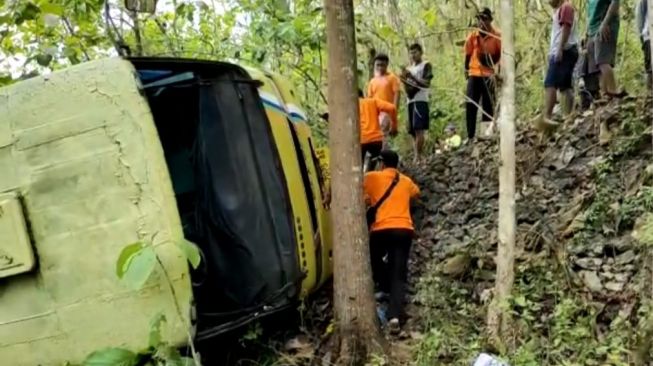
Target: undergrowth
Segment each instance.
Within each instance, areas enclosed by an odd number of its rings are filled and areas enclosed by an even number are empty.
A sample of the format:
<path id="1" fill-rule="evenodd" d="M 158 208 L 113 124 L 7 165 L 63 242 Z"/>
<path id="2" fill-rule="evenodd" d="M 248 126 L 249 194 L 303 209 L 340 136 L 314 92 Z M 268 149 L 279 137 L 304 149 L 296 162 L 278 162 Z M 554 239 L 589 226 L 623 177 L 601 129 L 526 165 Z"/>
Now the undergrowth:
<path id="1" fill-rule="evenodd" d="M 646 326 L 650 307 L 649 300 L 639 299 L 631 304 L 634 308 L 632 313 L 610 303 L 590 297 L 574 277 L 569 264 L 561 265 L 558 258 L 550 256 L 515 265 L 516 275 L 510 307 L 512 317 L 510 347 L 506 360 L 512 365 L 526 366 L 565 365 L 605 365 L 624 366 L 632 364 L 631 351 L 635 348 L 638 334 Z M 646 176 L 640 177 L 634 190 L 625 186 L 624 160 L 638 156 L 650 139 L 648 122 L 636 113 L 636 108 L 624 108 L 616 135 L 599 162 L 592 167 L 593 189 L 577 219 L 581 223 L 570 244 L 591 248 L 596 235 L 613 236 L 626 235 L 644 215 L 649 218 L 643 228 L 648 238 L 653 238 L 653 188 Z M 484 336 L 487 299 L 472 294 L 491 290 L 494 282 L 481 279 L 480 270 L 474 270 L 464 282 L 439 275 L 433 262 L 419 282 L 417 300 L 422 306 L 422 313 L 424 338 L 415 349 L 415 365 L 422 366 L 437 364 L 448 365 L 471 364 L 480 352 L 487 352 Z"/>

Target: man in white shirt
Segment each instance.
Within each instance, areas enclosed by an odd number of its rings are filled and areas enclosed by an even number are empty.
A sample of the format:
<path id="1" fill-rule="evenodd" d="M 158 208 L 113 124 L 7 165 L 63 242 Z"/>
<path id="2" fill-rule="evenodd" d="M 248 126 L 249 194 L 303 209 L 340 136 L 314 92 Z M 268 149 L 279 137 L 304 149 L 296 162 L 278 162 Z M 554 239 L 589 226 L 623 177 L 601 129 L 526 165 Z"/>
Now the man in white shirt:
<path id="1" fill-rule="evenodd" d="M 642 50 L 644 54 L 645 71 L 647 75 L 647 83 L 649 90 L 653 87 L 653 81 L 651 65 L 651 58 L 650 39 L 649 32 L 648 9 L 648 0 L 639 0 L 636 10 L 636 19 L 637 31 L 639 35 L 642 46 Z"/>
<path id="2" fill-rule="evenodd" d="M 414 140 L 414 155 L 415 161 L 420 161 L 425 140 L 425 135 L 429 128 L 430 121 L 429 110 L 429 89 L 432 78 L 433 78 L 432 67 L 430 63 L 422 59 L 423 55 L 423 50 L 420 44 L 415 43 L 409 47 L 411 59 L 411 65 L 402 70 L 401 80 L 406 90 L 408 102 L 408 131 Z"/>

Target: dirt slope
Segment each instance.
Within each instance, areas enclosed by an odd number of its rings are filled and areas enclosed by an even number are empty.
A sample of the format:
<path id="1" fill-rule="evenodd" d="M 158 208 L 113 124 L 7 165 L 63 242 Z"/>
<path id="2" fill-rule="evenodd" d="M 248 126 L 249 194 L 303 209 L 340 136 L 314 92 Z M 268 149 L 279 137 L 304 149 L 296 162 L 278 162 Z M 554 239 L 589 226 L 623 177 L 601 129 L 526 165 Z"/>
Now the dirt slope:
<path id="1" fill-rule="evenodd" d="M 611 358 L 628 363 L 627 350 L 634 340 L 632 333 L 614 326 L 637 327 L 642 294 L 646 297 L 643 247 L 634 239 L 633 230 L 638 218 L 653 210 L 650 105 L 643 100 L 632 99 L 611 104 L 587 112 L 543 142 L 533 129 L 521 129 L 517 138 L 517 240 L 518 254 L 515 298 L 512 304 L 516 319 L 513 364 L 561 364 L 562 360 L 591 364 Z M 415 284 L 415 307 L 411 331 L 419 330 L 417 364 L 459 364 L 470 359 L 483 348 L 481 339 L 486 304 L 491 295 L 495 268 L 494 259 L 497 243 L 498 181 L 498 141 L 494 139 L 465 147 L 453 153 L 431 156 L 425 165 L 406 167 L 406 171 L 422 187 L 426 204 L 416 213 L 420 234 L 412 260 L 412 277 Z M 599 124 L 608 123 L 612 137 L 606 145 L 599 144 Z M 566 346 L 565 342 L 583 342 L 596 348 L 582 351 Z"/>

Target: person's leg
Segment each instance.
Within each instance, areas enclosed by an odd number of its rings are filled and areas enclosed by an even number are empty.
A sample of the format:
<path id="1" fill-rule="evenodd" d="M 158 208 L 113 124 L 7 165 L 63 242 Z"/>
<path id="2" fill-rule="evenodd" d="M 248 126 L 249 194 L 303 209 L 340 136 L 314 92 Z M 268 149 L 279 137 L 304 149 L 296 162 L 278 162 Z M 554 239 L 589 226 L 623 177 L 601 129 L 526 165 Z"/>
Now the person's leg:
<path id="1" fill-rule="evenodd" d="M 545 94 L 545 105 L 544 112 L 543 116 L 545 120 L 550 120 L 552 116 L 555 105 L 557 101 L 557 80 L 558 66 L 560 65 L 550 58 L 546 75 L 544 82 Z"/>
<path id="2" fill-rule="evenodd" d="M 559 87 L 562 97 L 563 112 L 566 118 L 572 113 L 574 109 L 573 78 L 574 68 L 578 60 L 578 51 L 574 48 L 571 49 L 564 52 L 562 63 L 561 78 Z"/>
<path id="3" fill-rule="evenodd" d="M 602 41 L 599 36 L 595 37 L 595 61 L 601 73 L 601 84 L 604 94 L 611 96 L 618 94 L 615 76 L 613 66 L 615 63 L 618 32 L 613 32 L 608 40 Z"/>
<path id="4" fill-rule="evenodd" d="M 392 235 L 393 243 L 388 243 L 390 276 L 390 299 L 388 311 L 388 319 L 399 319 L 400 323 L 405 320 L 404 303 L 407 283 L 408 265 L 408 261 L 412 239 L 412 233 L 406 230 L 395 230 Z"/>
<path id="5" fill-rule="evenodd" d="M 410 136 L 414 139 L 415 137 L 414 122 L 415 114 L 415 102 L 414 102 L 407 104 L 407 112 L 408 118 L 407 131 Z"/>
<path id="6" fill-rule="evenodd" d="M 415 106 L 415 115 L 412 122 L 413 126 L 414 134 L 414 152 L 416 160 L 421 159 L 423 151 L 423 147 L 425 142 L 425 132 L 428 130 L 430 122 L 429 109 L 428 103 L 420 101 L 413 103 Z"/>
<path id="7" fill-rule="evenodd" d="M 367 165 L 365 160 L 368 150 L 368 148 L 369 144 L 361 144 L 361 163 L 363 167 L 363 171 L 366 172 L 367 170 Z"/>
<path id="8" fill-rule="evenodd" d="M 382 140 L 377 142 L 373 142 L 368 144 L 368 150 L 366 150 L 370 153 L 370 157 L 368 165 L 368 170 L 366 171 L 371 171 L 375 169 L 376 163 L 376 158 L 378 158 L 383 148 L 383 144 Z"/>
<path id="9" fill-rule="evenodd" d="M 484 134 L 490 126 L 493 121 L 494 112 L 495 90 L 495 84 L 492 78 L 488 77 L 489 78 L 483 78 L 481 94 L 483 111 L 482 112 L 481 122 L 483 127 Z"/>
<path id="10" fill-rule="evenodd" d="M 372 232 L 370 235 L 370 253 L 372 272 L 373 281 L 375 285 L 375 291 L 379 291 L 388 292 L 389 288 L 387 278 L 387 267 L 382 258 L 386 255 L 385 244 L 387 232 L 383 231 L 379 232 Z"/>
<path id="11" fill-rule="evenodd" d="M 470 140 L 474 139 L 476 132 L 476 123 L 478 104 L 480 101 L 482 89 L 482 78 L 474 77 L 469 77 L 467 84 L 466 105 L 466 116 L 467 138 Z"/>

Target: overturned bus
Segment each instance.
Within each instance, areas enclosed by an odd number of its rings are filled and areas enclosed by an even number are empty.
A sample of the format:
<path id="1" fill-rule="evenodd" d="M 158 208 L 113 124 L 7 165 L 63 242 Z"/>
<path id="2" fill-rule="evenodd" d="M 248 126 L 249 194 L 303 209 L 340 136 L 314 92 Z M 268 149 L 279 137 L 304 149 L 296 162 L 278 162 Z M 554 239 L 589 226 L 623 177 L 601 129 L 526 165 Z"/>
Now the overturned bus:
<path id="1" fill-rule="evenodd" d="M 328 208 L 324 203 L 328 181 L 306 119 L 289 86 L 276 75 L 227 63 L 179 59 L 113 58 L 86 63 L 0 89 L 0 361 L 11 366 L 57 365 L 83 360 L 90 352 L 106 347 L 122 347 L 135 350 L 146 348 L 152 317 L 159 312 L 167 317 L 161 333 L 168 343 L 183 347 L 191 333 L 195 339 L 208 339 L 260 317 L 292 306 L 323 284 L 332 273 Z M 116 275 L 116 261 L 125 245 L 153 238 L 158 264 L 142 288 L 131 290 Z M 185 238 L 199 246 L 202 261 L 192 270 L 175 243 Z"/>

